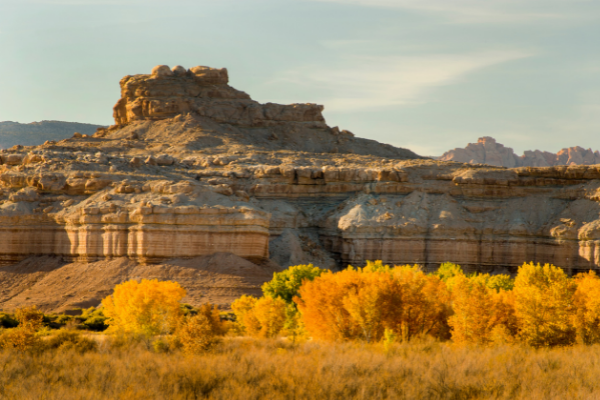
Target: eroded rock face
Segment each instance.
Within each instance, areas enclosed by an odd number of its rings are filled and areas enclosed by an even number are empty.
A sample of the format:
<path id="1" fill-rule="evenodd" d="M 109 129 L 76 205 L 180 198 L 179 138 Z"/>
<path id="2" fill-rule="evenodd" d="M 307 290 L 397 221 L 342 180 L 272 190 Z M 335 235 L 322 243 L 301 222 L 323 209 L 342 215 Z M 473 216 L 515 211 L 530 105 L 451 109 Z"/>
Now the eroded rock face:
<path id="1" fill-rule="evenodd" d="M 515 154 L 512 148 L 505 147 L 501 144 L 497 143 L 495 139 L 490 137 L 483 137 L 478 139 L 478 143 L 470 143 L 464 148 L 457 148 L 443 154 L 439 159 L 445 161 L 455 161 L 474 164 L 486 164 L 490 165 L 510 168 L 526 166 L 543 167 L 562 165 L 589 165 L 600 164 L 600 152 L 582 148 L 578 146 L 564 149 L 555 154 L 549 152 L 536 150 L 532 151 L 525 151 L 523 155 L 519 156 Z"/>
<path id="2" fill-rule="evenodd" d="M 153 69 L 150 75 L 127 76 L 121 80 L 121 98 L 114 107 L 114 116 L 116 124 L 123 125 L 133 121 L 166 119 L 183 113 L 192 112 L 212 119 L 218 122 L 247 126 L 263 126 L 280 122 L 303 122 L 317 128 L 326 128 L 322 114 L 323 106 L 312 104 L 303 104 L 281 105 L 269 103 L 263 105 L 253 100 L 245 93 L 237 90 L 228 85 L 228 73 L 225 68 L 221 69 L 199 66 L 191 68 L 187 71 L 179 65 L 171 70 L 167 65 L 159 65 Z"/>
<path id="3" fill-rule="evenodd" d="M 407 150 L 355 137 L 350 132 L 326 125 L 317 106 L 260 105 L 227 84 L 227 70 L 158 66 L 151 75 L 128 76 L 121 81 L 123 96 L 114 111 L 117 124 L 90 137 L 83 135 L 35 147 L 22 147 L 0 151 L 0 261 L 9 265 L 34 255 L 54 255 L 68 261 L 91 262 L 122 257 L 140 263 L 162 263 L 169 259 L 201 257 L 223 251 L 259 263 L 275 261 L 281 266 L 311 262 L 328 268 L 362 265 L 368 259 L 398 264 L 420 264 L 431 270 L 449 260 L 474 271 L 516 267 L 526 261 L 549 262 L 573 271 L 600 267 L 600 166 L 585 165 L 507 168 L 424 159 Z M 487 156 L 503 164 L 513 153 L 487 140 L 481 146 Z"/>

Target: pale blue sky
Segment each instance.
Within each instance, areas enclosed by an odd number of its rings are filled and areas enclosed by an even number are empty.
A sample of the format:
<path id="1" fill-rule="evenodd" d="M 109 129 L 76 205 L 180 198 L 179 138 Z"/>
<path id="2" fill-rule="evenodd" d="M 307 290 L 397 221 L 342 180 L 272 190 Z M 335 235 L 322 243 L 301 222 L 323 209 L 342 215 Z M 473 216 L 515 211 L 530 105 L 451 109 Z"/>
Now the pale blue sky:
<path id="1" fill-rule="evenodd" d="M 119 97 L 118 79 L 128 74 L 147 73 L 157 64 L 196 66 L 228 67 L 231 84 L 261 102 L 312 102 L 324 105 L 328 124 L 353 131 L 356 135 L 411 149 L 423 155 L 436 155 L 455 147 L 461 147 L 481 136 L 492 136 L 519 152 L 534 148 L 551 151 L 575 145 L 600 149 L 600 0 L 149 0 L 0 0 L 0 120 L 27 122 L 49 119 L 104 124 L 112 124 L 112 107 Z"/>

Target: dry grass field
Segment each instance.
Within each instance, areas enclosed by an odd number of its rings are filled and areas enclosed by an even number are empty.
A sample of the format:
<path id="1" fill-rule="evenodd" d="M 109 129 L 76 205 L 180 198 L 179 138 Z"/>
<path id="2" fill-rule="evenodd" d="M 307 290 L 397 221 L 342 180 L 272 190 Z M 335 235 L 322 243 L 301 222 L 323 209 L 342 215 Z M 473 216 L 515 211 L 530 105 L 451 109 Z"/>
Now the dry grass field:
<path id="1" fill-rule="evenodd" d="M 159 353 L 149 349 L 144 342 L 123 343 L 99 334 L 97 348 L 84 352 L 65 348 L 20 352 L 7 350 L 0 352 L 0 399 L 221 399 L 228 400 L 245 399 L 492 399 L 596 399 L 600 397 L 600 345 L 547 349 L 535 349 L 523 346 L 461 347 L 426 339 L 394 344 L 386 352 L 382 344 L 309 342 L 295 345 L 280 339 L 227 338 L 210 352 L 194 355 L 185 355 L 181 352 Z"/>

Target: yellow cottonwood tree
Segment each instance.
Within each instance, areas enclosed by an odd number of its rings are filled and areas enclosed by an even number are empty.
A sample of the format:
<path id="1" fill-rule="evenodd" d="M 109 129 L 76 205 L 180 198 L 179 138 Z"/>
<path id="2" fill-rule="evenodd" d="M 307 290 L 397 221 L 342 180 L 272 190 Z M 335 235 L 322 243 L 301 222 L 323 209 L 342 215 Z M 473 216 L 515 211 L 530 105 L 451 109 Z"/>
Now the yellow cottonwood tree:
<path id="1" fill-rule="evenodd" d="M 252 336 L 261 337 L 274 337 L 284 328 L 286 321 L 286 309 L 288 305 L 282 298 L 278 297 L 274 298 L 269 296 L 265 296 L 258 299 L 247 295 L 243 295 L 232 303 L 232 307 L 239 327 L 241 331 Z"/>
<path id="2" fill-rule="evenodd" d="M 236 324 L 238 329 L 238 333 L 250 333 L 249 331 L 255 332 L 258 328 L 259 323 L 252 312 L 252 310 L 258 299 L 248 295 L 243 295 L 232 303 L 231 307 L 236 317 Z"/>
<path id="3" fill-rule="evenodd" d="M 464 344 L 471 343 L 485 345 L 498 341 L 511 341 L 516 331 L 516 321 L 512 299 L 512 292 L 503 291 L 499 292 L 489 287 L 488 275 L 480 275 L 469 278 L 463 275 L 454 277 L 452 293 L 452 308 L 454 313 L 449 319 L 449 324 L 452 329 L 452 340 L 456 343 Z"/>
<path id="4" fill-rule="evenodd" d="M 145 279 L 139 282 L 133 280 L 122 283 L 116 286 L 113 294 L 102 300 L 102 304 L 104 308 L 104 314 L 107 318 L 107 323 L 111 330 L 148 335 L 149 336 L 168 333 L 174 330 L 182 314 L 179 301 L 186 295 L 186 291 L 177 282 L 167 281 L 149 280 Z"/>
<path id="5" fill-rule="evenodd" d="M 447 321 L 451 312 L 450 303 L 450 293 L 445 282 L 439 276 L 426 274 L 417 266 L 396 266 L 393 271 L 393 275 L 400 286 L 401 299 L 395 302 L 395 313 L 390 319 L 388 326 L 394 329 L 403 341 L 418 335 L 429 335 L 441 339 L 449 339 L 449 328 Z"/>
<path id="6" fill-rule="evenodd" d="M 535 347 L 565 345 L 572 344 L 575 340 L 575 330 L 570 320 L 570 314 L 573 310 L 573 297 L 576 287 L 575 282 L 567 276 L 563 270 L 553 265 L 547 264 L 543 266 L 539 264 L 525 263 L 519 269 L 513 290 L 515 297 L 515 313 L 518 323 L 519 335 L 522 341 Z"/>
<path id="7" fill-rule="evenodd" d="M 356 269 L 352 268 L 336 273 L 325 273 L 311 282 L 305 282 L 299 290 L 301 297 L 295 299 L 302 316 L 306 329 L 312 337 L 330 341 L 354 339 L 377 341 L 381 339 L 385 329 L 389 329 L 405 340 L 420 334 L 427 334 L 442 338 L 448 334 L 447 319 L 449 308 L 449 295 L 444 283 L 437 276 L 428 276 L 416 267 L 404 266 L 392 268 L 372 268 Z"/>
<path id="8" fill-rule="evenodd" d="M 284 327 L 286 320 L 286 309 L 287 305 L 285 301 L 279 297 L 275 298 L 266 296 L 257 300 L 251 312 L 258 323 L 259 324 L 252 326 L 251 324 L 248 328 L 250 334 L 261 337 L 276 337 Z"/>
<path id="9" fill-rule="evenodd" d="M 334 274 L 328 271 L 311 281 L 305 282 L 299 289 L 300 296 L 293 299 L 298 305 L 306 330 L 313 338 L 331 341 L 340 341 L 360 337 L 360 329 L 344 306 L 344 298 L 352 289 L 356 290 L 362 287 L 359 272 L 354 269 L 347 269 Z"/>
<path id="10" fill-rule="evenodd" d="M 379 286 L 375 281 L 370 284 L 360 289 L 355 288 L 351 289 L 347 295 L 343 298 L 343 306 L 362 333 L 362 337 L 367 343 L 380 338 L 384 331 L 383 318 L 383 314 L 387 311 L 382 307 L 383 300 L 386 296 L 385 291 L 385 287 Z"/>
<path id="11" fill-rule="evenodd" d="M 581 274 L 576 277 L 577 288 L 574 294 L 573 299 L 574 311 L 570 317 L 576 331 L 577 342 L 583 344 L 593 344 L 600 343 L 600 280 L 594 271 L 590 271 L 589 273 Z"/>

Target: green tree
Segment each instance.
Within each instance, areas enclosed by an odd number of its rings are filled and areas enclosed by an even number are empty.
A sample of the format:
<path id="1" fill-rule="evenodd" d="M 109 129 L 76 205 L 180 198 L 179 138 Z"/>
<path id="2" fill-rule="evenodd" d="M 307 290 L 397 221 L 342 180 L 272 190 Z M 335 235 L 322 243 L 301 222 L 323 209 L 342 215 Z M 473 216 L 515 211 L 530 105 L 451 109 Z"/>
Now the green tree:
<path id="1" fill-rule="evenodd" d="M 498 275 L 493 275 L 489 276 L 486 280 L 486 285 L 491 289 L 498 291 L 502 290 L 509 291 L 513 289 L 515 280 L 508 275 L 504 274 L 500 274 Z"/>
<path id="2" fill-rule="evenodd" d="M 264 295 L 270 297 L 283 299 L 288 304 L 295 304 L 292 299 L 299 294 L 298 293 L 301 286 L 304 281 L 311 281 L 322 274 L 325 270 L 314 266 L 310 264 L 307 265 L 302 265 L 292 266 L 282 272 L 276 273 L 275 272 L 272 280 L 263 284 L 262 289 Z"/>
<path id="3" fill-rule="evenodd" d="M 446 262 L 447 263 L 442 263 L 438 269 L 433 275 L 439 277 L 442 281 L 446 283 L 449 289 L 451 289 L 453 285 L 453 279 L 458 276 L 463 276 L 465 275 L 461 266 L 457 264 Z"/>

